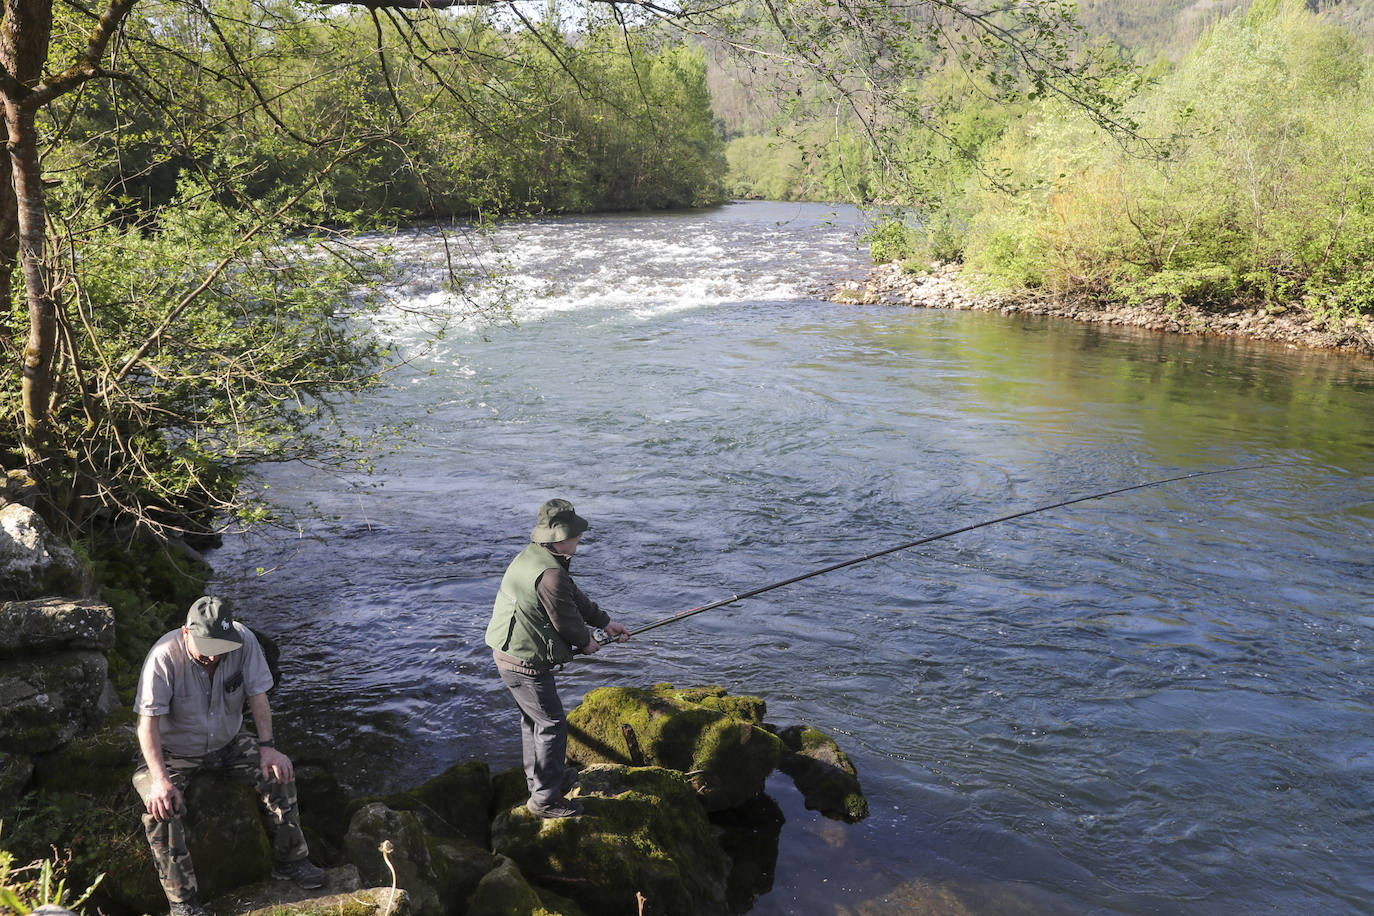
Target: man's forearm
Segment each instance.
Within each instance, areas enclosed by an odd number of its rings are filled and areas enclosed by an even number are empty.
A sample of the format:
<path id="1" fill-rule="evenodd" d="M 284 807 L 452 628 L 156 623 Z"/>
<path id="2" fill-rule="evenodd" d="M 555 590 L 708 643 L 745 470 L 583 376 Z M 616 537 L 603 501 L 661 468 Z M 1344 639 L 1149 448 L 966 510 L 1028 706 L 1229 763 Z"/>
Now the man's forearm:
<path id="1" fill-rule="evenodd" d="M 270 706 L 266 693 L 249 696 L 248 701 L 250 710 L 260 745 L 274 746 L 274 736 Z"/>
<path id="2" fill-rule="evenodd" d="M 160 725 L 158 716 L 139 715 L 137 734 L 140 748 L 146 767 L 155 779 L 165 779 L 168 775 L 163 757 L 160 739 Z"/>

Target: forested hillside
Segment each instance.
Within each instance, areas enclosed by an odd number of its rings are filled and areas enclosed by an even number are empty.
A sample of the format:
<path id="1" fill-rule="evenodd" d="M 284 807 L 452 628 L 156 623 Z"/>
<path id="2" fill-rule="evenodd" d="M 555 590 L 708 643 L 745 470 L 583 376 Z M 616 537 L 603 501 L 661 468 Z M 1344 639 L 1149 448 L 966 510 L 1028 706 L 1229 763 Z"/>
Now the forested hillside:
<path id="1" fill-rule="evenodd" d="M 865 118 L 843 113 L 794 121 L 769 133 L 735 138 L 728 149 L 734 193 L 858 200 L 881 205 L 891 216 L 872 236 L 874 259 L 956 260 L 993 285 L 1093 300 L 1304 310 L 1327 322 L 1374 309 L 1374 175 L 1368 166 L 1374 141 L 1374 57 L 1364 36 L 1334 22 L 1364 23 L 1364 4 L 1343 4 L 1319 14 L 1299 0 L 1258 0 L 1206 24 L 1175 63 L 1168 58 L 1201 7 L 1160 3 L 1149 16 L 1124 3 L 1085 3 L 1086 19 L 1148 41 L 1152 49 L 1140 56 L 1110 43 L 1081 39 L 1080 53 L 1096 73 L 1099 106 L 1027 84 L 1024 96 L 1008 98 L 994 73 L 969 78 L 958 60 L 894 91 Z M 863 113 L 864 91 L 848 93 L 853 112 Z"/>

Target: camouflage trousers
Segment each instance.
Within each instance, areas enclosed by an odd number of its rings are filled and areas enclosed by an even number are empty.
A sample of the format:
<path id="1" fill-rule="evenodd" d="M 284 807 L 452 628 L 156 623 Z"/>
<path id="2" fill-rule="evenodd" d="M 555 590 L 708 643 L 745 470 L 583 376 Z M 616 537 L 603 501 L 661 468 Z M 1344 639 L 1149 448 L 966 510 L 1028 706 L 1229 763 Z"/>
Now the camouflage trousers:
<path id="1" fill-rule="evenodd" d="M 257 738 L 246 732 L 238 735 L 220 750 L 199 757 L 176 757 L 163 753 L 170 781 L 183 795 L 183 806 L 170 820 L 160 821 L 144 811 L 142 821 L 163 888 L 171 904 L 196 900 L 198 888 L 183 821 L 186 812 L 185 795 L 192 778 L 200 772 L 218 772 L 250 785 L 254 789 L 266 811 L 276 862 L 290 862 L 305 858 L 309 852 L 300 824 L 295 783 L 270 781 L 261 773 Z M 138 767 L 133 776 L 133 784 L 145 806 L 152 787 L 152 777 L 145 764 Z"/>

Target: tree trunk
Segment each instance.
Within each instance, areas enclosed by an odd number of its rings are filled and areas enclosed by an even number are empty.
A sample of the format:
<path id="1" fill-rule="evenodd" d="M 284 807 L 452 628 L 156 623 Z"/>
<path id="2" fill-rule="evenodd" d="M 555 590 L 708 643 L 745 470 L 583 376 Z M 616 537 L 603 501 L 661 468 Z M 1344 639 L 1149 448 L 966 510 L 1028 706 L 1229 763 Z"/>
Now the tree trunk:
<path id="1" fill-rule="evenodd" d="M 32 453 L 45 437 L 49 419 L 57 335 L 56 309 L 49 288 L 44 262 L 45 212 L 35 113 L 37 105 L 30 104 L 33 89 L 40 83 L 48 57 L 52 23 L 52 0 L 4 0 L 4 15 L 0 30 L 0 62 L 9 78 L 4 81 L 2 96 L 6 131 L 10 188 L 0 196 L 0 205 L 10 203 L 7 199 L 12 192 L 18 255 L 25 283 L 30 321 L 29 335 L 23 354 L 23 403 L 27 449 Z M 0 221 L 9 215 L 0 211 Z"/>
<path id="2" fill-rule="evenodd" d="M 23 402 L 26 432 L 32 444 L 42 441 L 49 417 L 57 336 L 56 308 L 50 292 L 45 264 L 45 211 L 34 113 L 7 103 L 6 110 L 10 166 L 17 212 L 18 247 L 30 320 L 29 334 L 23 357 Z"/>

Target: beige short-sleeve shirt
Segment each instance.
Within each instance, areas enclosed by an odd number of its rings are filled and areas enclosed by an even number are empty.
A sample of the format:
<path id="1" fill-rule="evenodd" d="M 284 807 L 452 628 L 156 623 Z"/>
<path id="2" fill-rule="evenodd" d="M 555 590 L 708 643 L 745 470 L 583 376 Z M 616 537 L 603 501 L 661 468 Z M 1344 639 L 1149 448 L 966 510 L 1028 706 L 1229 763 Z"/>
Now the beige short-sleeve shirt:
<path id="1" fill-rule="evenodd" d="M 135 696 L 134 711 L 141 716 L 157 716 L 162 747 L 173 756 L 199 756 L 216 751 L 229 743 L 242 727 L 246 697 L 264 693 L 273 686 L 273 679 L 260 645 L 250 629 L 235 621 L 235 627 L 244 641 L 241 648 L 222 655 L 212 678 L 189 654 L 180 628 L 167 633 L 152 647 L 145 660 Z"/>

